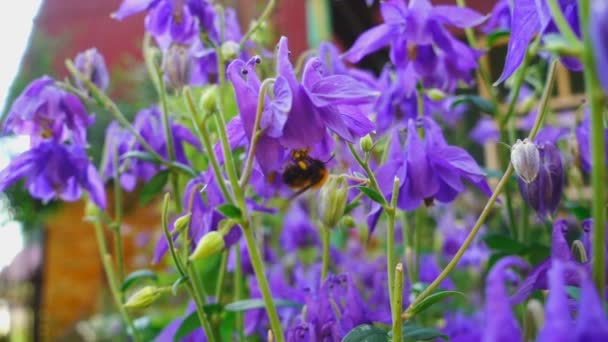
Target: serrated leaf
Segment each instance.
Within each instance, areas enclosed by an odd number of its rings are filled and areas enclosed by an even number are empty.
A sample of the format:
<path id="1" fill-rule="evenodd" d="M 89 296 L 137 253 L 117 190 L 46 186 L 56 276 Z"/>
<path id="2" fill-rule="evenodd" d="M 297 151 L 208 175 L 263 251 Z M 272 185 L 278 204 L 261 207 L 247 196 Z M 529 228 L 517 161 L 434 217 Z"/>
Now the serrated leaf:
<path id="1" fill-rule="evenodd" d="M 181 341 L 188 335 L 196 329 L 202 327 L 198 315 L 197 310 L 189 314 L 182 322 L 176 332 L 173 339 L 175 341 Z M 222 307 L 220 304 L 215 303 L 211 304 L 203 305 L 203 309 L 207 315 L 211 315 L 222 311 Z"/>
<path id="2" fill-rule="evenodd" d="M 463 104 L 469 104 L 482 111 L 491 114 L 495 114 L 496 108 L 494 104 L 488 100 L 476 95 L 461 95 L 455 97 L 451 105 L 451 109 Z"/>
<path id="3" fill-rule="evenodd" d="M 484 237 L 485 242 L 489 248 L 498 251 L 505 252 L 511 254 L 519 254 L 525 250 L 527 246 L 518 241 L 514 240 L 509 237 L 502 235 L 489 235 Z"/>
<path id="4" fill-rule="evenodd" d="M 374 189 L 368 187 L 360 186 L 356 188 L 358 189 L 368 197 L 372 200 L 378 203 L 383 204 L 384 204 L 383 198 L 381 194 L 379 193 Z"/>
<path id="5" fill-rule="evenodd" d="M 131 159 L 131 158 L 150 162 L 158 164 L 160 163 L 160 161 L 157 156 L 149 152 L 141 151 L 129 151 L 121 156 L 121 159 L 125 160 L 127 159 Z"/>
<path id="6" fill-rule="evenodd" d="M 168 170 L 163 170 L 158 173 L 144 185 L 139 195 L 139 202 L 143 205 L 148 203 L 157 195 L 162 191 L 168 180 L 170 171 Z"/>
<path id="7" fill-rule="evenodd" d="M 384 330 L 369 324 L 363 324 L 365 325 L 360 325 L 352 329 L 342 340 L 342 342 L 385 342 L 390 340 L 388 333 Z"/>
<path id="8" fill-rule="evenodd" d="M 402 335 L 405 340 L 422 341 L 435 340 L 439 338 L 446 340 L 448 340 L 448 336 L 444 334 L 440 331 L 436 329 L 432 328 L 420 327 L 414 325 L 406 324 L 403 328 L 403 333 Z"/>
<path id="9" fill-rule="evenodd" d="M 145 269 L 141 269 L 143 270 L 138 270 L 131 273 L 126 277 L 120 289 L 124 292 L 132 285 L 138 281 L 143 279 L 152 280 L 157 283 L 158 279 L 158 275 L 152 271 Z"/>
<path id="10" fill-rule="evenodd" d="M 456 291 L 442 291 L 434 293 L 426 298 L 411 310 L 411 316 L 422 312 L 430 307 L 435 304 L 441 301 L 446 297 L 455 295 L 466 296 L 462 292 Z"/>
<path id="11" fill-rule="evenodd" d="M 174 296 L 177 294 L 177 290 L 179 286 L 188 280 L 188 277 L 182 276 L 175 281 L 172 286 L 172 292 Z"/>
<path id="12" fill-rule="evenodd" d="M 226 203 L 216 207 L 216 210 L 226 217 L 234 219 L 238 219 L 242 218 L 242 213 L 240 209 L 236 206 L 232 204 Z"/>
<path id="13" fill-rule="evenodd" d="M 226 311 L 246 311 L 255 309 L 259 309 L 266 308 L 263 299 L 259 298 L 255 299 L 250 299 L 237 301 L 226 305 L 225 308 Z M 297 302 L 281 299 L 273 299 L 274 305 L 277 307 L 302 307 L 303 305 Z"/>

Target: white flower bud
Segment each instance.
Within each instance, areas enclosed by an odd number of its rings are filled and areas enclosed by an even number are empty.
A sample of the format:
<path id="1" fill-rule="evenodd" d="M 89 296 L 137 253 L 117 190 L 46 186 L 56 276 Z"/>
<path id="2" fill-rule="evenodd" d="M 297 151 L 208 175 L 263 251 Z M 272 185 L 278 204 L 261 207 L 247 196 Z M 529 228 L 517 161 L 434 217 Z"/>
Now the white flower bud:
<path id="1" fill-rule="evenodd" d="M 518 139 L 511 149 L 511 162 L 517 175 L 526 183 L 531 183 L 538 176 L 540 165 L 540 155 L 537 145 L 526 138 L 522 141 Z"/>

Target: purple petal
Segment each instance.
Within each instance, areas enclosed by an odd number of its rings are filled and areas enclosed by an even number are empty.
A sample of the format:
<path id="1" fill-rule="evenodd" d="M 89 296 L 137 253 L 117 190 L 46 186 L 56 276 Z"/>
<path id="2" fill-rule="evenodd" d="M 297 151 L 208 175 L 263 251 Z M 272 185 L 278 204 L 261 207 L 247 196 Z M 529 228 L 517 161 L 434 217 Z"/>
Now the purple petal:
<path id="1" fill-rule="evenodd" d="M 353 105 L 358 104 L 368 103 L 379 95 L 377 92 L 370 89 L 364 84 L 347 75 L 331 75 L 320 80 L 314 84 L 312 88 L 308 89 L 308 93 L 313 104 L 319 107 L 341 104 L 349 104 Z"/>
<path id="2" fill-rule="evenodd" d="M 604 1 L 593 1 L 591 4 L 591 14 L 589 27 L 591 40 L 593 43 L 593 52 L 595 56 L 595 60 L 598 76 L 605 93 L 608 93 L 608 2 Z"/>
<path id="3" fill-rule="evenodd" d="M 549 293 L 545 309 L 545 323 L 536 340 L 540 342 L 566 341 L 572 339 L 573 323 L 569 313 L 568 298 L 566 291 L 564 279 L 564 264 L 560 261 L 554 260 L 549 271 Z"/>
<path id="4" fill-rule="evenodd" d="M 476 26 L 485 21 L 487 17 L 471 9 L 450 5 L 438 5 L 433 7 L 432 11 L 432 15 L 439 19 L 443 23 L 449 24 L 461 28 L 466 28 Z"/>
<path id="5" fill-rule="evenodd" d="M 395 35 L 399 31 L 397 26 L 386 24 L 382 24 L 372 28 L 360 35 L 353 45 L 342 57 L 353 63 L 357 63 L 367 55 L 372 53 L 390 44 Z"/>
<path id="6" fill-rule="evenodd" d="M 118 10 L 111 14 L 111 17 L 118 20 L 121 20 L 127 17 L 138 13 L 148 9 L 156 2 L 159 0 L 123 0 Z"/>

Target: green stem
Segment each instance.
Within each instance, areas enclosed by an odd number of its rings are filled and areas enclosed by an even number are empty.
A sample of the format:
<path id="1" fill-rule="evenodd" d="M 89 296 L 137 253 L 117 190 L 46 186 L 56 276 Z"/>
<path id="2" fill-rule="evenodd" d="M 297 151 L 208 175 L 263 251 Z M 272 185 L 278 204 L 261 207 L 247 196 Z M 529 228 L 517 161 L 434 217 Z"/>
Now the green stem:
<path id="1" fill-rule="evenodd" d="M 216 179 L 216 182 L 220 188 L 221 191 L 227 201 L 231 203 L 233 202 L 232 196 L 226 186 L 221 170 L 221 168 L 218 161 L 208 132 L 204 126 L 197 120 L 198 117 L 202 117 L 194 103 L 191 91 L 187 86 L 184 90 L 184 96 L 186 104 L 189 109 L 191 120 L 196 134 L 207 152 L 207 155 Z"/>
<path id="2" fill-rule="evenodd" d="M 165 86 L 163 79 L 162 71 L 156 66 L 155 68 L 157 77 L 160 82 L 159 94 L 162 112 L 162 120 L 167 148 L 168 159 L 169 163 L 173 163 L 175 160 L 175 151 L 174 140 L 171 128 L 167 100 L 167 96 Z M 181 203 L 181 198 L 178 175 L 175 173 L 171 173 L 171 181 L 174 194 L 175 204 L 178 212 L 182 212 Z"/>
<path id="3" fill-rule="evenodd" d="M 400 342 L 403 340 L 402 335 L 402 321 L 400 315 L 403 304 L 403 265 L 399 262 L 394 269 L 394 293 L 392 302 L 392 313 L 393 321 L 392 330 L 393 342 Z"/>
<path id="4" fill-rule="evenodd" d="M 249 225 L 248 221 L 244 221 L 241 225 L 243 232 L 245 236 L 250 259 L 253 267 L 257 282 L 265 304 L 267 315 L 268 315 L 273 335 L 277 342 L 284 342 L 284 335 L 273 300 L 268 283 L 262 259 L 254 238 L 252 229 Z"/>
<path id="5" fill-rule="evenodd" d="M 399 193 L 399 188 L 400 182 L 399 178 L 395 176 L 393 184 L 393 189 L 390 206 L 386 211 L 388 217 L 387 232 L 387 266 L 388 284 L 389 296 L 391 303 L 393 303 L 394 293 L 396 290 L 395 285 L 394 274 L 397 263 L 395 244 L 395 219 L 397 212 L 397 201 Z M 401 311 L 401 306 L 397 310 Z M 394 305 L 392 309 L 395 309 Z"/>
<path id="6" fill-rule="evenodd" d="M 554 22 L 563 36 L 568 42 L 575 50 L 579 50 L 582 48 L 581 43 L 579 39 L 576 35 L 567 21 L 559 5 L 556 0 L 548 0 L 548 4 L 550 12 Z"/>
<path id="7" fill-rule="evenodd" d="M 239 49 L 242 50 L 247 41 L 251 36 L 254 33 L 258 30 L 269 17 L 272 13 L 276 4 L 276 0 L 269 0 L 264 10 L 258 19 L 255 23 L 245 34 L 242 38 L 239 44 Z"/>
<path id="8" fill-rule="evenodd" d="M 216 285 L 215 294 L 216 302 L 221 302 L 221 299 L 224 286 L 224 282 L 226 271 L 228 258 L 229 250 L 225 250 L 222 254 L 219 269 L 218 279 Z"/>
<path id="9" fill-rule="evenodd" d="M 321 280 L 321 284 L 323 284 L 328 275 L 330 252 L 330 228 L 324 225 L 320 225 L 321 234 L 322 242 L 322 263 Z"/>
<path id="10" fill-rule="evenodd" d="M 591 181 L 592 189 L 592 215 L 594 222 L 594 228 L 592 266 L 594 281 L 599 292 L 603 293 L 605 286 L 605 258 L 604 247 L 606 232 L 606 210 L 605 206 L 606 194 L 605 141 L 603 117 L 603 111 L 606 101 L 599 81 L 593 53 L 593 46 L 589 32 L 590 0 L 579 0 L 579 9 L 580 22 L 583 29 L 583 59 L 585 84 L 586 92 L 589 98 L 591 126 L 590 124 L 591 136 L 590 140 L 592 159 Z"/>
<path id="11" fill-rule="evenodd" d="M 109 253 L 105 238 L 101 221 L 99 209 L 91 203 L 86 204 L 95 211 L 91 217 L 94 228 L 99 251 L 103 267 L 107 278 L 110 291 L 116 306 L 126 325 L 131 331 L 131 335 L 136 342 L 142 341 L 137 331 L 129 314 L 123 305 L 121 298 L 122 294 L 120 288 L 114 268 L 112 264 L 112 259 Z"/>
<path id="12" fill-rule="evenodd" d="M 67 60 L 65 64 L 69 72 L 83 83 L 91 93 L 93 97 L 99 101 L 101 105 L 109 111 L 119 123 L 129 131 L 142 146 L 147 151 L 156 157 L 157 160 L 166 166 L 170 166 L 172 164 L 166 160 L 150 146 L 146 140 L 139 134 L 112 100 L 108 96 L 77 70 L 72 61 Z"/>
<path id="13" fill-rule="evenodd" d="M 234 276 L 234 301 L 239 301 L 242 297 L 242 283 L 243 279 L 241 259 L 240 247 L 238 245 L 234 247 L 235 249 L 236 262 Z M 244 341 L 244 332 L 243 315 L 241 311 L 237 311 L 235 320 L 236 328 L 239 335 L 239 341 Z"/>
<path id="14" fill-rule="evenodd" d="M 492 195 L 485 206 L 472 229 L 459 249 L 454 256 L 442 271 L 436 278 L 409 306 L 402 315 L 402 319 L 407 320 L 411 318 L 413 309 L 432 293 L 456 266 L 468 248 L 474 240 L 483 223 L 489 214 L 495 202 L 513 173 L 513 167 L 510 163 L 507 169 L 497 185 Z M 536 119 L 528 138 L 533 141 L 541 126 L 547 111 L 548 104 L 553 87 L 555 72 L 556 61 L 552 61 L 550 65 L 545 88 L 539 107 L 539 113 Z"/>
<path id="15" fill-rule="evenodd" d="M 187 268 L 188 275 L 187 288 L 190 295 L 193 299 L 195 303 L 197 314 L 200 322 L 203 328 L 208 341 L 215 342 L 216 338 L 211 325 L 204 310 L 205 302 L 204 296 L 201 295 L 202 293 L 199 282 L 197 280 L 197 276 L 195 272 L 193 264 L 190 264 Z"/>
<path id="16" fill-rule="evenodd" d="M 351 153 L 356 160 L 359 165 L 365 170 L 367 177 L 368 175 L 370 185 L 374 188 L 382 198 L 383 205 L 385 208 L 388 203 L 378 184 L 377 180 L 374 173 L 369 166 L 367 162 L 362 159 L 358 154 L 353 145 L 349 143 L 348 147 Z"/>
<path id="17" fill-rule="evenodd" d="M 179 273 L 183 277 L 187 277 L 187 273 L 183 264 L 181 260 L 177 254 L 177 251 L 174 245 L 173 238 L 170 233 L 168 227 L 168 211 L 170 195 L 169 193 L 166 193 L 163 200 L 161 211 L 161 223 L 164 235 L 167 240 L 169 252 L 170 252 L 173 260 Z"/>
<path id="18" fill-rule="evenodd" d="M 123 282 L 125 274 L 124 269 L 124 256 L 122 242 L 122 236 L 121 232 L 123 211 L 122 213 L 122 189 L 120 183 L 120 171 L 119 162 L 118 143 L 116 140 L 113 145 L 114 149 L 113 157 L 114 173 L 114 217 L 113 224 L 114 245 L 118 268 L 118 276 L 119 282 Z M 121 300 L 124 300 L 124 294 L 121 290 Z"/>
<path id="19" fill-rule="evenodd" d="M 257 108 L 256 113 L 254 124 L 254 129 L 250 141 L 250 146 L 244 167 L 244 171 L 240 177 L 239 184 L 242 189 L 247 183 L 251 175 L 253 167 L 257 145 L 262 133 L 260 129 L 260 124 L 264 107 L 264 103 L 268 88 L 274 84 L 275 80 L 274 78 L 270 78 L 263 81 L 260 87 L 260 92 L 258 98 Z"/>

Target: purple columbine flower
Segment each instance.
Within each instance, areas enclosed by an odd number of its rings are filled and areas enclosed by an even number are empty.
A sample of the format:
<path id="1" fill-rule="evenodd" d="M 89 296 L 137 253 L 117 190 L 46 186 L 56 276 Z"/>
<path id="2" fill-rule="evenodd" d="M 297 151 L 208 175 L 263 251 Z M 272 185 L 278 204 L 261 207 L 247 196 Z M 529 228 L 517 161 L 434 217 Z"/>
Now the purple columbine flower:
<path id="1" fill-rule="evenodd" d="M 574 332 L 574 341 L 580 341 L 600 342 L 608 340 L 608 321 L 603 305 L 603 298 L 599 296 L 590 276 L 583 276 L 581 291 L 581 295 L 578 312 L 578 317 Z"/>
<path id="2" fill-rule="evenodd" d="M 578 144 L 578 152 L 582 168 L 585 172 L 590 173 L 591 171 L 592 165 L 591 148 L 590 144 L 591 132 L 590 130 L 591 126 L 591 122 L 589 114 L 589 111 L 585 111 L 585 115 L 583 120 L 580 126 L 576 128 L 575 134 Z M 607 148 L 605 158 L 605 164 L 608 165 L 608 150 Z M 605 129 L 604 132 L 606 141 L 608 141 L 608 129 Z"/>
<path id="3" fill-rule="evenodd" d="M 431 118 L 422 118 L 421 127 L 424 131 L 424 141 L 419 137 L 414 120 L 408 120 L 407 139 L 404 147 L 402 149 L 398 132 L 394 131 L 389 152 L 389 161 L 378 169 L 377 173 L 379 182 L 384 193 L 388 196 L 392 190 L 393 176 L 398 176 L 401 181 L 398 202 L 399 209 L 408 210 L 416 209 L 422 202 L 430 203 L 434 200 L 444 203 L 452 202 L 458 194 L 465 191 L 463 179 L 473 184 L 489 197 L 492 192 L 486 180 L 485 175 L 473 158 L 462 148 L 447 144 L 439 126 Z"/>
<path id="4" fill-rule="evenodd" d="M 608 13 L 608 3 L 605 1 L 593 1 L 591 4 L 590 21 L 589 25 L 590 37 L 593 43 L 593 53 L 594 51 L 597 74 L 604 89 L 604 93 L 608 93 Z"/>
<path id="5" fill-rule="evenodd" d="M 378 94 L 375 90 L 371 89 L 365 84 L 347 75 L 328 73 L 320 59 L 315 57 L 308 60 L 303 70 L 301 83 L 297 80 L 294 69 L 289 59 L 290 53 L 288 49 L 286 37 L 282 37 L 278 43 L 277 52 L 277 74 L 285 78 L 293 95 L 293 103 L 288 115 L 280 141 L 285 147 L 293 149 L 311 148 L 315 151 L 315 146 L 322 144 L 328 138 L 327 127 L 346 141 L 353 142 L 372 131 L 374 126 L 360 106 L 373 102 Z"/>
<path id="6" fill-rule="evenodd" d="M 568 303 L 568 298 L 564 276 L 566 265 L 570 265 L 556 259 L 552 264 L 551 268 L 548 273 L 549 279 L 549 293 L 545 308 L 545 324 L 538 334 L 537 341 L 540 342 L 566 341 L 573 339 L 573 333 L 574 323 L 570 315 L 570 311 Z"/>
<path id="7" fill-rule="evenodd" d="M 280 244 L 285 251 L 290 252 L 294 252 L 300 249 L 317 246 L 319 245 L 319 237 L 318 228 L 314 226 L 309 217 L 309 213 L 303 208 L 301 204 L 295 203 L 286 214 L 283 222 L 284 222 L 280 237 Z"/>
<path id="8" fill-rule="evenodd" d="M 85 78 L 92 82 L 96 86 L 103 91 L 107 90 L 109 83 L 109 74 L 103 56 L 98 52 L 96 48 L 91 48 L 78 54 L 74 59 L 74 63 L 79 72 L 83 74 Z M 88 91 L 79 78 L 75 78 L 75 82 L 78 87 L 84 91 Z"/>
<path id="9" fill-rule="evenodd" d="M 45 202 L 58 198 L 67 201 L 77 201 L 82 195 L 82 189 L 86 190 L 95 204 L 101 208 L 106 209 L 106 196 L 102 181 L 97 170 L 90 162 L 84 148 L 78 145 L 67 146 L 54 141 L 45 141 L 13 159 L 7 167 L 0 172 L 0 192 L 21 178 L 25 179 L 25 184 L 31 196 L 40 199 Z"/>
<path id="10" fill-rule="evenodd" d="M 485 17 L 470 9 L 447 5 L 432 6 L 428 0 L 411 0 L 407 6 L 403 0 L 392 0 L 381 3 L 381 9 L 384 23 L 374 27 L 362 34 L 344 56 L 348 60 L 356 63 L 367 55 L 390 45 L 390 57 L 393 64 L 406 73 L 406 78 L 412 79 L 411 83 L 415 84 L 418 80 L 422 80 L 425 87 L 438 87 L 444 89 L 453 89 L 459 80 L 471 81 L 470 74 L 476 67 L 479 54 L 456 39 L 444 28 L 443 24 L 464 28 L 475 26 L 484 21 Z"/>
<path id="11" fill-rule="evenodd" d="M 4 128 L 5 132 L 11 131 L 16 134 L 30 135 L 32 148 L 44 141 L 51 140 L 58 142 L 70 141 L 81 146 L 86 146 L 86 128 L 93 124 L 94 118 L 88 115 L 84 106 L 76 96 L 54 86 L 54 80 L 46 75 L 33 81 L 20 95 L 13 104 L 8 114 Z"/>
<path id="12" fill-rule="evenodd" d="M 485 322 L 485 327 L 483 335 L 483 341 L 505 342 L 518 341 L 522 341 L 522 334 L 517 321 L 512 311 L 512 305 L 509 300 L 507 289 L 505 285 L 508 270 L 513 267 L 524 271 L 527 267 L 526 262 L 519 257 L 511 256 L 500 260 L 493 266 L 488 275 L 486 285 Z"/>
<path id="13" fill-rule="evenodd" d="M 510 27 L 511 17 L 509 5 L 509 0 L 498 0 L 494 6 L 491 12 L 489 20 L 483 25 L 482 30 L 484 33 L 489 34 L 494 31 L 501 30 L 508 30 Z"/>
<path id="14" fill-rule="evenodd" d="M 509 41 L 504 69 L 496 83 L 502 82 L 512 75 L 522 62 L 525 56 L 528 44 L 536 34 L 540 34 L 545 35 L 559 32 L 551 16 L 546 0 L 517 0 L 512 3 L 511 20 L 511 35 Z M 578 21 L 577 1 L 573 0 L 559 0 L 558 2 L 562 11 L 568 22 L 576 34 L 580 37 L 580 25 Z M 563 58 L 562 61 L 567 67 L 573 70 L 581 70 L 581 64 L 576 59 L 570 58 Z"/>
<path id="15" fill-rule="evenodd" d="M 518 177 L 518 181 L 520 192 L 525 201 L 536 211 L 540 218 L 544 219 L 553 214 L 558 207 L 561 199 L 565 177 L 562 158 L 558 148 L 551 141 L 545 140 L 542 143 L 537 143 L 540 156 L 540 166 L 539 171 L 535 179 L 529 183 L 525 183 L 522 179 Z"/>
<path id="16" fill-rule="evenodd" d="M 124 155 L 131 151 L 147 152 L 131 134 L 114 121 L 108 127 L 106 131 L 106 145 L 108 156 L 106 164 L 101 166 L 106 180 L 114 177 L 114 154 L 118 153 L 120 171 L 121 175 L 120 180 L 122 187 L 128 191 L 132 191 L 139 181 L 148 181 L 164 167 L 151 162 L 135 158 L 123 159 Z M 139 111 L 136 116 L 133 125 L 135 129 L 148 143 L 156 152 L 166 159 L 168 158 L 167 144 L 160 112 L 156 106 Z M 170 125 L 174 142 L 175 160 L 183 164 L 188 164 L 184 148 L 185 142 L 200 150 L 199 142 L 185 126 L 170 121 Z"/>

